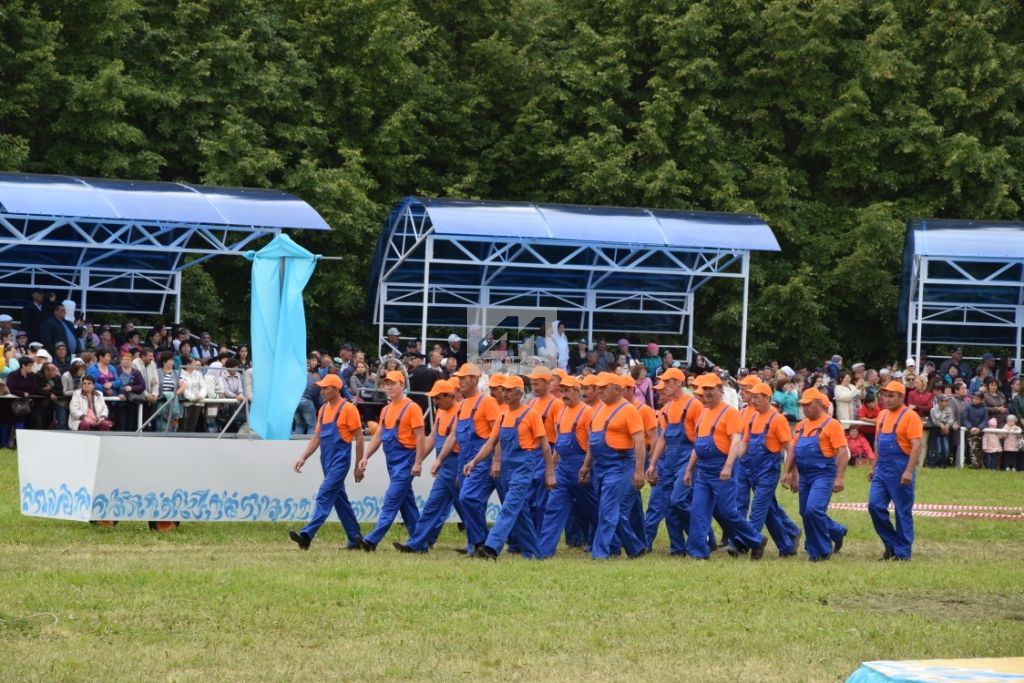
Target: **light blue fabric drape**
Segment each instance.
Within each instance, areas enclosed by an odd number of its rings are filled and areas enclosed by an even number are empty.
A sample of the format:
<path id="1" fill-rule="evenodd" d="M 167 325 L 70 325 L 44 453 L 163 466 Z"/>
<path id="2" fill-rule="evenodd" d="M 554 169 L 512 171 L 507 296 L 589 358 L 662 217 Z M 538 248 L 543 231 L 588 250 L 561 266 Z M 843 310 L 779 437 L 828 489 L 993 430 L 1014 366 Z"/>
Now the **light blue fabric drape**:
<path id="1" fill-rule="evenodd" d="M 253 363 L 253 399 L 249 414 L 249 426 L 265 440 L 287 440 L 290 436 L 293 416 L 306 384 L 306 328 L 302 293 L 312 274 L 318 257 L 294 242 L 287 235 L 279 235 L 258 252 L 248 252 L 244 255 L 252 261 L 251 332 L 251 347 Z"/>

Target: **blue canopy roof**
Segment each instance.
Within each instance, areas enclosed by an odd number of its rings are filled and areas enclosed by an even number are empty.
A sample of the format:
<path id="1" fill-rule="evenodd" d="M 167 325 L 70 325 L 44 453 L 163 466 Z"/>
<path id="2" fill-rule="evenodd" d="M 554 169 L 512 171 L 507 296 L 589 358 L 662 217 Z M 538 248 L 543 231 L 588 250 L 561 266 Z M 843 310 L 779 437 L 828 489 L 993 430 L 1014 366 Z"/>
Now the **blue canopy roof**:
<path id="1" fill-rule="evenodd" d="M 287 229 L 326 230 L 330 227 L 311 206 L 294 196 L 277 190 L 202 186 L 179 183 L 85 178 L 0 172 L 0 307 L 18 307 L 27 299 L 24 288 L 38 287 L 69 295 L 88 291 L 88 307 L 93 310 L 150 312 L 163 309 L 174 274 L 191 263 L 218 255 L 242 253 L 257 238 Z M 112 274 L 125 276 L 115 281 Z"/>
<path id="2" fill-rule="evenodd" d="M 431 325 L 465 325 L 465 306 L 480 302 L 482 289 L 488 288 L 489 305 L 495 305 L 494 292 L 502 292 L 502 300 L 511 305 L 557 308 L 570 325 L 580 327 L 584 308 L 570 306 L 567 300 L 580 293 L 643 293 L 652 298 L 665 293 L 664 299 L 694 291 L 712 276 L 720 275 L 731 265 L 735 271 L 742 255 L 750 251 L 779 251 L 779 244 L 767 223 L 753 215 L 650 209 L 406 197 L 393 207 L 379 239 L 369 278 L 366 319 L 382 319 L 375 309 L 381 285 L 389 287 L 383 319 L 392 324 L 420 322 L 423 308 L 412 305 L 411 288 L 423 286 L 426 261 L 432 302 L 428 311 Z M 594 329 L 678 329 L 678 312 L 638 301 L 634 312 L 614 311 L 599 301 L 588 306 L 599 311 Z M 425 242 L 430 237 L 432 254 L 427 258 Z M 516 291 L 527 292 L 521 300 L 514 297 Z M 724 277 L 740 277 L 736 271 Z"/>
<path id="3" fill-rule="evenodd" d="M 246 188 L 228 188 L 177 183 L 83 178 L 55 175 L 0 173 L 0 213 L 28 216 L 69 217 L 84 219 L 260 228 L 285 228 L 327 230 L 329 226 L 312 207 L 292 195 L 274 190 Z"/>
<path id="4" fill-rule="evenodd" d="M 898 327 L 901 334 L 906 334 L 912 300 L 916 306 L 918 282 L 914 270 L 916 258 L 927 259 L 927 275 L 924 280 L 925 344 L 974 345 L 990 347 L 1016 345 L 1016 326 L 1001 324 L 991 313 L 1001 308 L 1012 319 L 1014 307 L 1020 306 L 1024 296 L 1024 223 L 995 221 L 939 219 L 913 219 L 908 222 L 902 262 L 898 314 Z"/>

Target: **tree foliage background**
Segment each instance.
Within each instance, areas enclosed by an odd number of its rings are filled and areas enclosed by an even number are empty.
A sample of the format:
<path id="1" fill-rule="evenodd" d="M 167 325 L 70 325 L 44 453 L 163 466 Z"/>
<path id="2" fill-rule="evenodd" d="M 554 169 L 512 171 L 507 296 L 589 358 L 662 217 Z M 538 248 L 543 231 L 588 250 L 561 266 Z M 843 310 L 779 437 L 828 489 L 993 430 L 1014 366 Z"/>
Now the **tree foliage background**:
<path id="1" fill-rule="evenodd" d="M 783 253 L 753 257 L 751 359 L 815 360 L 836 350 L 867 360 L 887 360 L 901 353 L 895 330 L 897 282 L 905 221 L 913 216 L 1020 219 L 1024 186 L 1024 9 L 1006 0 L 676 0 L 499 0 L 414 2 L 410 0 L 6 0 L 0 4 L 0 169 L 276 188 L 295 193 L 316 207 L 335 229 L 329 234 L 298 237 L 311 250 L 344 258 L 322 263 L 308 290 L 312 339 L 322 344 L 373 338 L 361 319 L 369 260 L 387 209 L 406 194 L 754 212 L 767 219 L 779 238 Z M 203 266 L 190 308 L 234 335 L 243 335 L 248 314 L 247 262 L 222 258 Z M 724 285 L 699 295 L 698 347 L 722 360 L 736 358 L 739 298 Z"/>

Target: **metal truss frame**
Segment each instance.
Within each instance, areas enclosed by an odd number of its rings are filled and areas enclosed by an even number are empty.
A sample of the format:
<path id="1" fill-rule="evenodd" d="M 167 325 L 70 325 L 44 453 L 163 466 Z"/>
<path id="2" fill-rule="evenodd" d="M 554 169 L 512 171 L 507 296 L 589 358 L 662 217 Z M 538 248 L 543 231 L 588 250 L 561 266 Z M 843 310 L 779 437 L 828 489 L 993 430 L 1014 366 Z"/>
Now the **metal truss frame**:
<path id="1" fill-rule="evenodd" d="M 925 345 L 947 345 L 970 346 L 955 338 L 944 338 L 937 328 L 994 328 L 1012 331 L 1013 342 L 1007 345 L 1015 348 L 1016 373 L 1022 372 L 1022 329 L 1024 325 L 1024 278 L 1013 271 L 1018 267 L 1024 268 L 1024 256 L 1018 259 L 964 258 L 915 255 L 912 267 L 906 343 L 908 356 L 919 359 Z M 961 300 L 949 300 L 945 297 L 930 297 L 930 288 L 935 286 L 964 288 Z M 970 300 L 982 293 L 997 292 L 1002 303 Z"/>
<path id="2" fill-rule="evenodd" d="M 164 313 L 169 297 L 175 301 L 175 321 L 181 319 L 181 272 L 214 256 L 242 254 L 258 238 L 279 233 L 280 229 L 183 223 L 155 223 L 0 213 L 0 287 L 27 289 L 41 287 L 78 295 L 80 311 L 88 312 L 90 297 L 102 300 L 102 305 L 94 306 L 106 312 L 156 314 Z M 110 262 L 116 257 L 147 254 L 172 255 L 166 268 L 149 268 Z M 66 251 L 62 264 L 52 264 L 42 253 L 44 249 Z M 138 306 L 138 295 L 143 295 L 160 306 Z M 133 300 L 122 295 L 136 295 Z"/>
<path id="3" fill-rule="evenodd" d="M 549 308 L 580 314 L 590 344 L 598 331 L 620 334 L 658 332 L 683 336 L 687 339 L 687 362 L 691 361 L 694 323 L 693 316 L 696 290 L 715 278 L 742 280 L 743 287 L 740 364 L 746 365 L 746 336 L 749 289 L 749 251 L 736 249 L 710 249 L 603 243 L 571 243 L 557 239 L 439 234 L 433 230 L 427 211 L 407 202 L 392 212 L 385 230 L 387 234 L 373 314 L 381 338 L 386 327 L 406 323 L 419 311 L 421 338 L 426 339 L 432 310 L 506 306 Z M 625 274 L 641 275 L 648 286 L 640 289 L 612 289 L 608 279 Z M 553 283 L 546 287 L 544 274 L 577 274 L 583 286 L 573 288 Z M 653 330 L 649 324 L 623 328 L 621 321 L 654 315 L 672 324 Z M 497 279 L 511 269 L 536 273 L 519 287 Z M 466 273 L 464 280 L 453 284 L 450 272 Z M 447 270 L 448 278 L 438 278 L 437 270 Z M 423 276 L 414 282 L 409 269 Z M 649 284 L 664 281 L 663 288 Z M 404 278 L 395 278 L 401 269 Z"/>

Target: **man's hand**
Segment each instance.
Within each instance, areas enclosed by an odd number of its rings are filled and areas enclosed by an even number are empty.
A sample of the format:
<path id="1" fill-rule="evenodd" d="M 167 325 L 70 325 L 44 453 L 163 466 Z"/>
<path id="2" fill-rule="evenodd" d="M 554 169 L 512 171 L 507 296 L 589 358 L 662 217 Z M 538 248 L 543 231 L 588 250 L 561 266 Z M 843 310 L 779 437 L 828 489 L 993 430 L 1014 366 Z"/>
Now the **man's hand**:
<path id="1" fill-rule="evenodd" d="M 720 480 L 727 481 L 731 479 L 732 469 L 730 465 L 725 465 L 722 469 L 719 476 Z"/>
<path id="2" fill-rule="evenodd" d="M 691 487 L 693 482 L 693 474 L 692 469 L 687 469 L 684 473 L 683 478 L 683 482 L 686 486 Z"/>
<path id="3" fill-rule="evenodd" d="M 634 471 L 632 479 L 633 488 L 638 491 L 642 489 L 646 481 L 643 472 L 639 471 Z"/>
<path id="4" fill-rule="evenodd" d="M 293 466 L 293 470 L 297 473 L 301 473 L 302 468 L 306 460 L 300 456 L 296 461 Z"/>
<path id="5" fill-rule="evenodd" d="M 658 474 L 656 470 L 655 466 L 649 466 L 646 471 L 646 478 L 649 483 L 653 486 L 658 483 Z"/>
<path id="6" fill-rule="evenodd" d="M 578 477 L 580 484 L 585 485 L 589 483 L 590 479 L 590 468 L 584 464 L 579 471 Z"/>
<path id="7" fill-rule="evenodd" d="M 365 470 L 368 464 L 367 458 L 362 458 L 358 463 L 355 470 L 354 477 L 356 482 L 361 482 L 365 475 Z"/>
<path id="8" fill-rule="evenodd" d="M 553 472 L 546 472 L 545 477 L 545 485 L 548 491 L 552 490 L 556 487 L 557 483 L 556 477 Z"/>
<path id="9" fill-rule="evenodd" d="M 496 480 L 500 477 L 501 469 L 501 462 L 497 459 L 492 459 L 492 465 L 490 469 L 490 474 L 491 478 Z"/>
<path id="10" fill-rule="evenodd" d="M 437 477 L 437 474 L 442 463 L 436 459 L 431 467 L 431 476 L 435 478 Z"/>
<path id="11" fill-rule="evenodd" d="M 842 477 L 837 477 L 834 482 L 833 487 L 833 493 L 841 493 L 844 489 L 844 481 Z"/>
<path id="12" fill-rule="evenodd" d="M 413 477 L 417 477 L 421 476 L 422 472 L 422 463 L 414 463 L 411 469 L 411 473 Z"/>
<path id="13" fill-rule="evenodd" d="M 900 484 L 904 486 L 908 486 L 912 484 L 913 480 L 913 471 L 904 471 L 901 476 Z"/>

